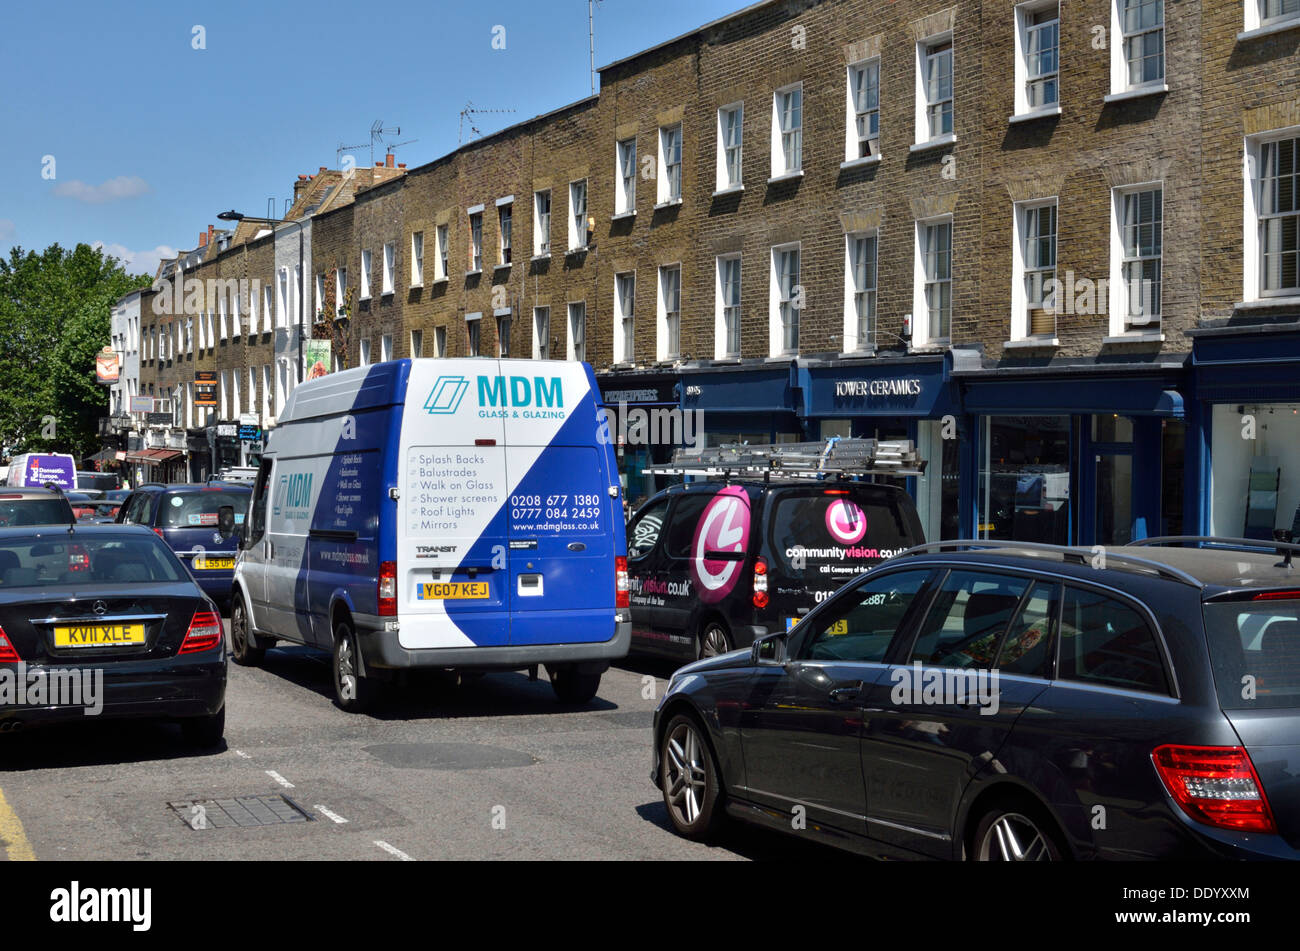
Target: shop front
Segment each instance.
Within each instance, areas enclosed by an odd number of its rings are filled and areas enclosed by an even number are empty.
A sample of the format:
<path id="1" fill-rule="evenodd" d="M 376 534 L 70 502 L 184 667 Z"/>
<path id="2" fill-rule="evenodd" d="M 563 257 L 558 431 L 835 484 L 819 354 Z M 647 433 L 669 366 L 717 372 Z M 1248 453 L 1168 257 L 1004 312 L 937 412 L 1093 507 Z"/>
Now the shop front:
<path id="1" fill-rule="evenodd" d="M 1188 332 L 1193 339 L 1192 377 L 1188 448 L 1189 488 L 1197 500 L 1189 533 L 1268 540 L 1276 529 L 1292 530 L 1300 511 L 1300 322 L 1206 328 Z"/>
<path id="2" fill-rule="evenodd" d="M 1183 361 L 1154 364 L 982 369 L 956 372 L 967 427 L 971 430 L 970 457 L 961 465 L 963 488 L 962 525 L 969 537 L 1080 545 L 1121 545 L 1153 535 L 1183 534 L 1187 511 L 1184 454 L 1187 430 L 1184 400 L 1179 390 L 1184 381 Z"/>
<path id="3" fill-rule="evenodd" d="M 597 375 L 601 398 L 607 412 L 610 439 L 615 443 L 622 492 L 631 512 L 670 481 L 669 477 L 644 474 L 643 469 L 650 464 L 670 462 L 674 448 L 691 442 L 695 432 L 688 432 L 679 404 L 679 377 L 675 374 L 633 371 Z"/>
<path id="4" fill-rule="evenodd" d="M 682 412 L 692 414 L 695 431 L 703 434 L 702 446 L 712 447 L 735 442 L 758 444 L 802 441 L 818 437 L 807 433 L 801 415 L 803 407 L 795 361 L 782 361 L 683 369 L 680 378 Z"/>

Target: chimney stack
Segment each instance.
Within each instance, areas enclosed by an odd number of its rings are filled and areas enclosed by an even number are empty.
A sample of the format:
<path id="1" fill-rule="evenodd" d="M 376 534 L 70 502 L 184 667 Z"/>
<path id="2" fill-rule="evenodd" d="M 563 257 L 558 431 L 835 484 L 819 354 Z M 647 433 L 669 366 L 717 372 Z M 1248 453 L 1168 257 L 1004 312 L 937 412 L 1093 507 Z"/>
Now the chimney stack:
<path id="1" fill-rule="evenodd" d="M 210 243 L 212 239 L 214 231 L 214 226 L 210 223 L 207 228 L 207 242 L 205 243 Z"/>
<path id="2" fill-rule="evenodd" d="M 201 231 L 200 234 L 198 247 L 201 248 L 206 247 L 207 243 L 207 236 L 206 232 Z"/>
<path id="3" fill-rule="evenodd" d="M 296 204 L 300 194 L 308 185 L 310 181 L 310 177 L 304 173 L 297 176 L 297 180 L 294 184 L 293 189 L 293 200 Z"/>
<path id="4" fill-rule="evenodd" d="M 385 167 L 390 168 L 390 169 L 394 168 L 395 156 L 392 152 L 388 152 L 385 158 Z"/>

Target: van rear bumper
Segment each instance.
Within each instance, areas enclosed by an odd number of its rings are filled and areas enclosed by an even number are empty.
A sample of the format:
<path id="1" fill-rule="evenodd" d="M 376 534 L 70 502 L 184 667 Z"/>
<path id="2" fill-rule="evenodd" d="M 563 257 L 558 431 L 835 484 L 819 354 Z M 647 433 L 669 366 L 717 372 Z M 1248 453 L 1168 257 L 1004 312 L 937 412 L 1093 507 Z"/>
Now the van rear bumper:
<path id="1" fill-rule="evenodd" d="M 403 669 L 424 667 L 446 668 L 516 670 L 540 664 L 592 664 L 592 672 L 607 670 L 610 661 L 623 658 L 628 654 L 631 638 L 631 621 L 627 620 L 617 622 L 615 636 L 608 641 L 598 642 L 456 648 L 408 649 L 400 645 L 398 632 L 372 628 L 367 630 L 362 618 L 357 616 L 360 649 L 365 668 Z"/>

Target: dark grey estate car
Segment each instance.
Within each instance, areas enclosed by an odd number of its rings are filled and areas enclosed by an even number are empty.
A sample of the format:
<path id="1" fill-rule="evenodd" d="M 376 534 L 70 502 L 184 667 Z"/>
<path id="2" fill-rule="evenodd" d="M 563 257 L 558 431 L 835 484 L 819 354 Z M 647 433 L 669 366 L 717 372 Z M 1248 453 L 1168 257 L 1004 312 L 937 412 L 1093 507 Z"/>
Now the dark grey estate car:
<path id="1" fill-rule="evenodd" d="M 1029 860 L 1077 858 L 1300 858 L 1300 567 L 1289 564 L 1299 546 L 1230 539 L 1156 539 L 1107 551 L 990 541 L 941 542 L 914 548 L 847 584 L 792 629 L 757 641 L 752 648 L 694 662 L 676 671 L 655 715 L 653 772 L 676 830 L 693 838 L 710 834 L 724 814 L 875 856 Z"/>

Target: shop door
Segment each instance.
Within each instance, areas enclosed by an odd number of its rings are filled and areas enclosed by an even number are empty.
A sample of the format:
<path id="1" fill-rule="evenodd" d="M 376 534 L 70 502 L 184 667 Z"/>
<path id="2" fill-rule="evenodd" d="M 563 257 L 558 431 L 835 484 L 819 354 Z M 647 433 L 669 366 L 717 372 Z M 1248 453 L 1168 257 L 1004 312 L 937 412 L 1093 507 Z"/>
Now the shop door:
<path id="1" fill-rule="evenodd" d="M 1136 539 L 1135 501 L 1134 422 L 1124 416 L 1108 415 L 1094 415 L 1084 435 L 1089 438 L 1089 451 L 1085 458 L 1091 458 L 1091 490 L 1086 492 L 1092 510 L 1083 523 L 1091 528 L 1092 537 L 1082 539 L 1083 543 L 1111 546 L 1128 544 Z M 1148 477 L 1159 480 L 1159 473 L 1150 473 Z"/>

